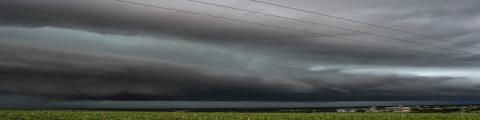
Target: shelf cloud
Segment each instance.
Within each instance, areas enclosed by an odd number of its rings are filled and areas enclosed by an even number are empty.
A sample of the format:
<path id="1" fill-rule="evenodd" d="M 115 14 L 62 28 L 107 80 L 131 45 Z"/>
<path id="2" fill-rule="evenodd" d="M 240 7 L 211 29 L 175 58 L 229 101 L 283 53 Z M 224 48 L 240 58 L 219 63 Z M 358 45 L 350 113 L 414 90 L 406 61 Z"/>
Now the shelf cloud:
<path id="1" fill-rule="evenodd" d="M 112 0 L 93 0 L 89 1 L 67 0 L 2 0 L 0 6 L 0 98 L 12 96 L 8 101 L 0 101 L 11 104 L 16 103 L 14 99 L 31 99 L 27 106 L 40 102 L 71 101 L 101 101 L 223 101 L 234 102 L 257 101 L 289 102 L 387 100 L 476 100 L 480 98 L 476 93 L 480 92 L 480 76 L 476 74 L 480 69 L 478 42 L 480 26 L 479 1 L 471 0 L 454 1 L 439 0 L 381 2 L 377 0 L 359 2 L 354 0 L 328 1 L 302 0 L 298 2 L 286 0 L 268 1 L 333 15 L 392 27 L 416 33 L 434 36 L 458 43 L 454 44 L 366 25 L 244 0 L 223 1 L 215 0 L 202 0 L 202 1 L 310 21 L 356 30 L 374 33 L 415 42 L 398 41 L 284 19 L 236 10 L 210 6 L 185 0 L 176 1 L 162 0 L 141 0 L 136 2 L 205 14 L 201 15 L 125 3 Z M 272 26 L 319 33 L 327 35 L 310 34 Z M 366 43 L 351 41 L 337 38 L 355 39 Z M 211 16 L 221 16 L 229 19 L 216 18 Z M 415 44 L 416 42 L 439 47 Z M 252 23 L 228 20 L 248 21 Z"/>

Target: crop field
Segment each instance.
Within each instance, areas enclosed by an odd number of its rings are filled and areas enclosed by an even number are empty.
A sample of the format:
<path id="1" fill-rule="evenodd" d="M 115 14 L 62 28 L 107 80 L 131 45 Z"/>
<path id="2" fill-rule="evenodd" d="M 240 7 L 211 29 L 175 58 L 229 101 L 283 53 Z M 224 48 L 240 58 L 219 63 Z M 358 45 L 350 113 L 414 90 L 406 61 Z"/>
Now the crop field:
<path id="1" fill-rule="evenodd" d="M 0 110 L 0 120 L 480 120 L 480 113 L 319 113 L 292 113 L 288 112 L 282 113 L 266 113 L 262 112 L 258 113 L 236 112 L 135 112 L 113 111 L 75 111 L 53 110 Z"/>

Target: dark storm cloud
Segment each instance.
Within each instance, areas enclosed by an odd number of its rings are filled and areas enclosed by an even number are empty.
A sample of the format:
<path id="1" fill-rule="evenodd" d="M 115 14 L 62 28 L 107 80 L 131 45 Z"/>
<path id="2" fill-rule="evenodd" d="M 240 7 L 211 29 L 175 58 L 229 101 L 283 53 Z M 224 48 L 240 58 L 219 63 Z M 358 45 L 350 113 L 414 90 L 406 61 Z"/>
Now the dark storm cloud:
<path id="1" fill-rule="evenodd" d="M 144 100 L 225 101 L 310 101 L 333 100 L 434 100 L 479 99 L 480 84 L 476 81 L 480 77 L 475 75 L 480 57 L 469 55 L 463 56 L 455 52 L 417 45 L 391 41 L 343 31 L 327 29 L 322 27 L 271 18 L 256 14 L 244 13 L 195 4 L 187 1 L 171 1 L 161 4 L 169 7 L 223 16 L 292 28 L 327 32 L 331 37 L 318 36 L 295 32 L 192 15 L 104 0 L 81 1 L 77 0 L 0 0 L 0 40 L 0 95 L 17 96 L 12 99 L 25 99 L 19 96 L 26 96 L 53 100 L 106 100 L 121 101 Z M 332 0 L 330 4 L 322 4 L 326 1 L 303 0 L 298 6 L 305 5 L 305 9 L 345 9 L 331 13 L 375 23 L 395 26 L 407 30 L 428 34 L 473 45 L 477 44 L 477 34 L 480 23 L 476 18 L 480 17 L 476 11 L 480 6 L 477 1 L 465 1 L 449 7 L 458 2 L 427 0 L 411 6 L 415 1 L 395 1 L 388 3 L 380 1 L 344 1 Z M 316 16 L 248 2 L 249 4 L 238 6 L 297 18 L 313 20 L 328 24 L 338 24 L 348 28 L 375 32 L 379 34 L 419 41 L 448 48 L 477 52 L 478 49 L 467 49 L 461 46 L 432 41 L 371 27 L 337 21 L 329 21 Z M 379 45 L 360 45 L 353 42 L 330 38 L 338 36 L 357 39 L 445 55 L 439 56 Z M 355 67 L 365 68 L 366 72 L 357 72 Z M 378 73 L 373 68 L 380 66 L 382 72 Z M 151 37 L 158 42 L 152 42 L 144 39 Z M 163 2 L 143 1 L 151 4 Z M 400 65 L 409 69 L 397 69 Z M 164 41 L 183 41 L 170 43 Z M 232 3 L 248 3 L 239 1 Z M 470 69 L 457 72 L 468 67 Z"/>
<path id="2" fill-rule="evenodd" d="M 0 20 L 1 24 L 25 27 L 40 27 L 49 26 L 67 28 L 72 28 L 110 34 L 124 34 L 128 35 L 145 34 L 163 34 L 168 33 L 182 35 L 199 38 L 212 39 L 223 39 L 228 42 L 231 39 L 239 40 L 246 39 L 289 39 L 306 37 L 304 33 L 292 33 L 288 31 L 252 28 L 258 25 L 242 24 L 235 22 L 226 22 L 219 19 L 214 19 L 207 17 L 202 17 L 180 12 L 167 11 L 160 9 L 150 8 L 143 6 L 138 6 L 107 0 L 84 1 L 68 0 L 47 0 L 33 1 L 23 0 L 17 1 L 11 0 L 1 1 L 2 10 L 0 13 Z M 141 13 L 148 12 L 149 14 Z"/>
<path id="3" fill-rule="evenodd" d="M 169 11 L 164 11 L 157 9 L 148 9 L 148 7 L 131 5 L 112 1 L 91 1 L 87 2 L 83 1 L 67 0 L 15 1 L 6 0 L 8 1 L 0 1 L 2 9 L 0 13 L 0 23 L 7 26 L 30 27 L 42 27 L 49 26 L 84 30 L 108 34 L 115 34 L 132 35 L 145 34 L 153 36 L 169 34 L 178 35 L 192 39 L 184 39 L 199 42 L 207 42 L 213 44 L 229 44 L 262 47 L 273 49 L 281 50 L 285 52 L 294 52 L 302 54 L 321 54 L 338 56 L 338 52 L 346 53 L 344 56 L 360 54 L 370 54 L 370 51 L 356 50 L 349 48 L 338 47 L 336 43 L 325 43 L 321 41 L 333 41 L 331 40 L 315 40 L 316 37 L 303 33 L 268 28 L 256 25 L 246 24 L 206 17 L 201 17 L 189 14 L 180 13 Z M 379 56 L 396 56 L 389 53 L 378 52 Z M 345 33 L 334 33 L 342 35 Z M 397 54 L 405 54 L 401 52 Z M 320 60 L 321 58 L 315 58 Z"/>
<path id="4" fill-rule="evenodd" d="M 0 71 L 1 75 L 0 90 L 5 94 L 21 95 L 70 100 L 229 100 L 236 101 L 240 100 L 247 101 L 255 100 L 266 101 L 293 101 L 344 100 L 382 100 L 400 97 L 407 99 L 429 99 L 437 97 L 475 98 L 480 97 L 471 92 L 478 91 L 478 86 L 448 83 L 454 81 L 462 81 L 462 78 L 436 77 L 424 77 L 389 75 L 348 74 L 336 71 L 318 71 L 319 78 L 311 78 L 274 77 L 264 76 L 251 76 L 228 74 L 210 73 L 196 67 L 161 61 L 138 58 L 69 52 L 13 45 L 1 45 L 0 50 L 2 56 L 0 60 Z"/>
<path id="5" fill-rule="evenodd" d="M 288 53 L 305 56 L 312 61 L 324 61 L 326 57 L 332 57 L 331 61 L 343 61 L 340 59 L 356 59 L 356 62 L 367 63 L 366 61 L 375 61 L 376 64 L 397 64 L 402 65 L 415 63 L 415 65 L 429 63 L 430 58 L 441 59 L 445 58 L 444 56 L 438 57 L 431 57 L 439 55 L 446 55 L 459 52 L 432 48 L 420 50 L 425 52 L 421 52 L 389 47 L 399 45 L 400 47 L 409 46 L 413 49 L 419 49 L 420 45 L 400 43 L 376 38 L 371 40 L 358 37 L 353 38 L 381 44 L 386 44 L 386 46 L 353 42 L 348 40 L 334 39 L 286 30 L 282 30 L 256 25 L 247 24 L 200 16 L 151 8 L 112 1 L 93 1 L 57 0 L 46 0 L 34 1 L 22 0 L 18 1 L 10 0 L 1 1 L 0 23 L 7 26 L 30 27 L 43 27 L 48 26 L 84 30 L 108 34 L 139 35 L 162 36 L 167 34 L 176 35 L 189 38 L 183 40 L 191 40 L 197 42 L 204 42 L 212 44 L 231 45 L 239 45 L 268 48 Z M 230 11 L 234 14 L 228 17 L 251 21 L 258 21 L 262 23 L 294 28 L 309 27 L 313 25 L 305 24 L 298 26 L 289 24 L 299 24 L 291 21 L 280 21 L 274 18 L 269 18 L 261 15 L 241 16 L 234 15 L 246 13 L 235 11 Z M 327 29 L 317 26 L 313 26 L 320 31 L 327 32 L 332 36 L 358 36 L 357 34 Z M 395 20 L 405 20 L 418 15 L 408 15 L 413 13 L 399 11 L 404 15 L 404 18 Z M 468 35 L 465 33 L 475 33 L 471 31 L 465 32 L 457 29 L 460 33 L 448 37 L 455 38 L 461 35 Z M 205 13 L 215 15 L 214 11 L 222 10 L 227 12 L 230 10 L 223 8 L 217 8 Z M 474 4 L 457 11 L 462 12 L 476 8 Z M 213 7 L 202 5 L 195 5 L 194 8 L 211 8 Z M 156 4 L 156 2 L 148 1 L 138 1 L 142 3 L 147 3 Z M 178 2 L 183 3 L 191 6 L 191 2 L 183 1 Z M 173 6 L 158 4 L 164 6 L 181 9 L 172 5 Z M 472 43 L 473 39 L 468 39 L 464 42 Z M 474 61 L 478 59 L 470 57 L 469 61 Z M 390 19 L 383 19 L 383 21 L 393 21 Z M 445 60 L 454 63 L 460 61 L 455 61 Z M 433 11 L 435 10 L 427 9 L 423 11 Z M 406 25 L 415 25 L 415 23 L 410 23 Z M 435 31 L 440 28 L 431 28 Z M 261 6 L 263 7 L 270 8 L 269 6 Z M 425 15 L 431 12 L 424 12 Z M 399 61 L 409 61 L 407 62 L 397 62 Z M 447 28 L 452 29 L 448 26 L 443 28 Z M 387 15 L 392 12 L 386 12 Z"/>
<path id="6" fill-rule="evenodd" d="M 31 1 L 8 1 L 1 1 L 0 24 L 9 26 L 28 27 L 40 27 L 51 26 L 56 27 L 78 29 L 108 34 L 116 34 L 131 35 L 146 34 L 152 36 L 170 34 L 178 35 L 193 39 L 184 39 L 200 42 L 208 42 L 214 44 L 241 44 L 246 46 L 265 47 L 271 47 L 288 52 L 292 51 L 297 53 L 306 54 L 322 54 L 336 56 L 353 56 L 366 58 L 370 58 L 371 51 L 376 51 L 368 49 L 352 50 L 352 48 L 338 47 L 338 43 L 328 41 L 336 41 L 334 40 L 316 40 L 322 37 L 284 30 L 274 29 L 257 25 L 246 24 L 218 19 L 168 11 L 162 11 L 158 9 L 147 9 L 148 7 L 131 5 L 112 1 L 92 1 L 88 2 L 71 0 L 61 1 L 53 0 Z M 375 56 L 392 57 L 403 56 L 390 54 L 400 54 L 407 55 L 403 52 L 391 51 L 393 53 L 377 52 Z M 341 35 L 349 35 L 346 33 L 331 33 Z M 342 42 L 350 44 L 348 40 Z M 150 14 L 141 13 L 146 11 Z M 418 57 L 423 55 L 412 55 Z M 365 48 L 364 45 L 358 45 Z M 339 52 L 346 54 L 338 54 Z M 320 60 L 321 58 L 315 58 Z"/>
<path id="7" fill-rule="evenodd" d="M 480 15 L 477 11 L 479 11 L 480 2 L 473 0 L 462 0 L 461 2 L 455 1 L 433 1 L 424 0 L 426 1 L 415 2 L 418 3 L 413 5 L 405 1 L 397 1 L 384 6 L 388 9 L 383 9 L 390 12 L 381 12 L 373 14 L 371 19 L 386 24 L 391 24 L 397 26 L 407 26 L 413 28 L 418 27 L 422 27 L 423 29 L 421 33 L 439 37 L 445 39 L 469 44 L 478 45 L 478 40 L 474 37 L 467 37 L 470 36 L 474 36 L 478 31 L 478 23 L 475 21 Z M 458 47 L 466 47 L 464 46 L 455 46 Z M 437 6 L 435 7 L 429 7 L 431 6 Z"/>
<path id="8" fill-rule="evenodd" d="M 455 51 L 443 50 L 436 48 L 430 48 L 426 53 L 389 47 L 398 45 L 405 46 L 409 45 L 413 49 L 418 49 L 419 45 L 401 43 L 380 39 L 364 40 L 376 43 L 387 44 L 386 46 L 372 44 L 368 45 L 362 44 L 346 40 L 332 39 L 328 37 L 312 35 L 292 31 L 275 29 L 261 26 L 221 20 L 207 17 L 203 17 L 179 12 L 175 12 L 111 1 L 98 1 L 52 0 L 29 1 L 25 0 L 16 1 L 12 0 L 1 1 L 0 24 L 9 26 L 30 27 L 42 27 L 49 26 L 74 29 L 78 29 L 109 34 L 140 35 L 147 35 L 154 36 L 170 34 L 191 38 L 186 40 L 192 40 L 196 42 L 208 42 L 212 44 L 239 44 L 247 46 L 264 47 L 281 50 L 295 54 L 304 54 L 313 60 L 324 60 L 324 56 L 330 57 L 342 56 L 338 59 L 348 58 L 349 59 L 355 58 L 368 60 L 378 60 L 379 65 L 383 60 L 387 64 L 395 63 L 398 59 L 415 58 L 420 59 L 420 64 L 426 63 L 424 59 L 432 58 L 432 55 L 458 53 Z M 210 9 L 210 12 L 217 10 L 231 11 L 234 14 L 229 17 L 250 21 L 259 21 L 259 23 L 263 23 L 286 27 L 298 28 L 299 27 L 312 27 L 312 25 L 306 24 L 297 26 L 289 24 L 299 24 L 291 21 L 283 21 L 259 15 L 243 16 L 234 16 L 238 14 L 246 14 L 242 12 L 234 11 L 223 8 Z M 343 32 L 336 30 L 325 29 L 318 26 L 314 26 L 321 31 L 327 31 L 332 36 L 358 36 L 358 34 Z M 405 14 L 402 19 L 394 19 L 397 20 L 407 20 L 413 17 L 424 15 L 420 13 L 415 14 L 400 10 L 400 14 Z M 210 6 L 200 5 L 185 1 L 179 1 L 179 3 L 184 3 L 199 9 L 206 8 L 213 8 Z M 460 12 L 470 11 L 478 7 L 473 4 L 464 8 L 456 11 Z M 455 38 L 461 35 L 466 35 L 472 31 L 467 32 L 459 30 L 459 33 L 448 37 Z M 425 7 L 424 14 L 429 14 L 431 11 L 438 12 Z M 156 2 L 150 1 L 138 1 L 141 3 L 148 3 L 156 5 Z M 158 4 L 164 6 L 182 9 L 174 6 Z M 390 19 L 383 19 L 380 21 L 394 21 Z M 446 14 L 456 12 L 447 10 Z M 473 40 L 463 40 L 471 43 Z M 273 8 L 270 6 L 262 6 L 268 8 Z M 410 23 L 407 25 L 415 25 L 415 23 Z M 399 4 L 396 8 L 405 4 Z M 432 28 L 432 30 L 438 30 L 438 28 Z M 469 60 L 476 60 L 474 57 Z M 433 14 L 440 16 L 441 10 L 439 14 Z M 441 27 L 444 28 L 453 28 L 451 27 Z M 392 12 L 388 12 L 384 14 L 389 14 Z M 206 12 L 206 14 L 214 14 Z M 317 2 L 310 2 L 314 4 Z"/>

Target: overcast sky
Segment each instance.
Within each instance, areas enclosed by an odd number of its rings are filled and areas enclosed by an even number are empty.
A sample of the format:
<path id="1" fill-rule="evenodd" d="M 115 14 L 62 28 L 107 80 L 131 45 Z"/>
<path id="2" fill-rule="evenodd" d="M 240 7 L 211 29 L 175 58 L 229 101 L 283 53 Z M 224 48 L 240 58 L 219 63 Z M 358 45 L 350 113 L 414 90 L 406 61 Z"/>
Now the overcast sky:
<path id="1" fill-rule="evenodd" d="M 130 106 L 162 101 L 191 101 L 204 102 L 219 101 L 232 103 L 237 102 L 289 102 L 407 100 L 480 100 L 480 33 L 480 0 L 398 0 L 394 1 L 376 0 L 361 1 L 355 0 L 261 0 L 268 2 L 365 22 L 438 38 L 442 40 L 424 37 L 290 9 L 247 0 L 198 0 L 198 1 L 260 12 L 260 13 L 242 11 L 184 0 L 123 0 L 152 6 L 148 6 L 110 0 L 0 0 L 0 99 L 0 105 L 37 107 L 44 103 L 61 102 L 65 104 L 82 102 L 86 101 L 90 104 L 112 107 L 120 106 L 117 102 L 139 102 Z M 327 25 L 386 36 L 393 39 L 323 26 L 318 24 Z M 313 24 L 269 16 L 264 14 L 274 15 L 317 23 Z M 186 13 L 181 11 L 190 11 L 196 14 Z"/>

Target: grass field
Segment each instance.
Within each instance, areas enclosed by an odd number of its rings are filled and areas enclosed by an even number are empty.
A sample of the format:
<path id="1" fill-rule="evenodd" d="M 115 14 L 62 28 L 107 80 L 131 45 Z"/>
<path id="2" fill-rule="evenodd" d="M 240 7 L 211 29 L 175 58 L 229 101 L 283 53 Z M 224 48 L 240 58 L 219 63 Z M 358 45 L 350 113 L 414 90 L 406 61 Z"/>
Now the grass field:
<path id="1" fill-rule="evenodd" d="M 232 112 L 164 112 L 134 112 L 112 111 L 64 111 L 24 110 L 0 110 L 0 119 L 3 120 L 74 120 L 480 120 L 480 113 L 262 113 Z"/>

